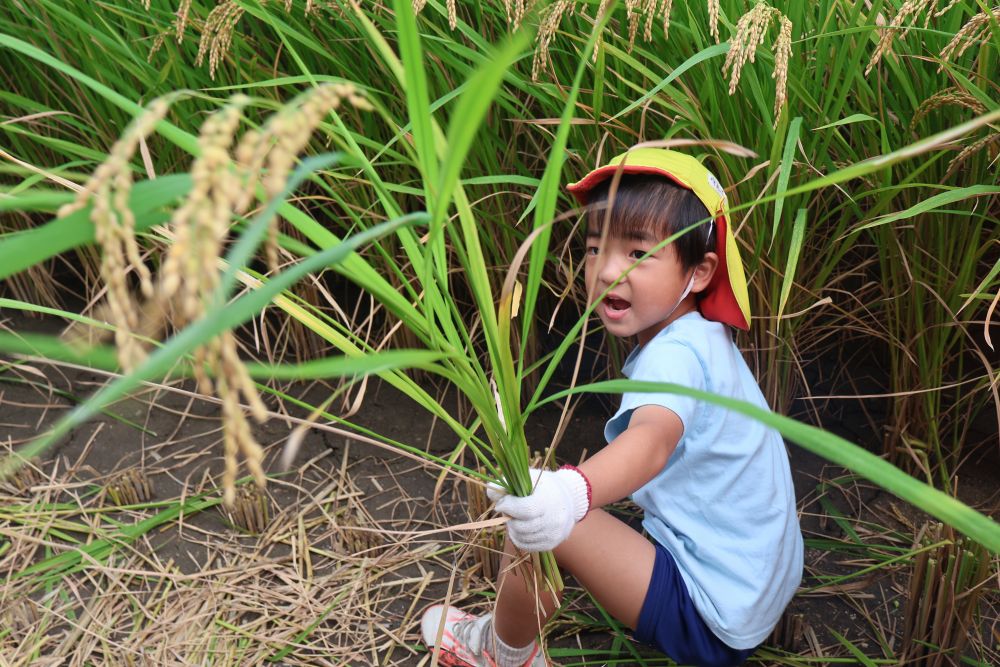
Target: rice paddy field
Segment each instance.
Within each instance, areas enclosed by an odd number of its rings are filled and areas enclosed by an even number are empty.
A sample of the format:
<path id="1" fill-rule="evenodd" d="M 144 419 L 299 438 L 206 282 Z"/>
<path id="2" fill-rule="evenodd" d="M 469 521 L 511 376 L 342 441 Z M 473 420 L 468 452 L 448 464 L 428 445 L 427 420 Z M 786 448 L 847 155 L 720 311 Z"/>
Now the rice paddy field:
<path id="1" fill-rule="evenodd" d="M 532 462 L 576 463 L 603 446 L 602 427 L 628 382 L 617 379 L 628 343 L 605 337 L 582 288 L 580 214 L 563 186 L 636 144 L 669 147 L 701 157 L 725 185 L 751 292 L 752 328 L 735 338 L 775 412 L 726 403 L 779 429 L 788 444 L 806 549 L 805 577 L 783 620 L 749 665 L 1000 665 L 1000 319 L 1000 8 L 982 0 L 649 1 L 269 0 L 8 0 L 0 5 L 0 665 L 437 665 L 420 638 L 420 613 L 440 601 L 486 612 L 492 603 L 504 529 L 482 492 L 489 480 L 523 496 Z M 642 646 L 545 553 L 533 565 L 553 585 L 565 585 L 563 605 L 542 635 L 552 665 L 670 665 L 668 658 Z M 611 510 L 637 522 L 639 509 L 626 499 Z"/>

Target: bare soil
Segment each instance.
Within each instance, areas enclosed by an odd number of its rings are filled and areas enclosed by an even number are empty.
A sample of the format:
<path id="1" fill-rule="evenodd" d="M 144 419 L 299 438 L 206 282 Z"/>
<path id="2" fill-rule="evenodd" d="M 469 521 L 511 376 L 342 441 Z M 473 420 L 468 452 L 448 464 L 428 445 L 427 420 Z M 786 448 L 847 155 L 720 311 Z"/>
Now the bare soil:
<path id="1" fill-rule="evenodd" d="M 218 505 L 186 513 L 118 548 L 116 557 L 94 561 L 38 589 L 31 589 L 17 573 L 58 553 L 80 551 L 70 538 L 91 544 L 115 525 L 127 526 L 204 493 L 214 499 L 222 465 L 218 407 L 186 385 L 152 387 L 109 408 L 109 414 L 77 429 L 39 462 L 30 491 L 0 486 L 7 507 L 58 507 L 66 524 L 60 534 L 38 513 L 22 520 L 0 517 L 0 627 L 0 664 L 255 664 L 278 655 L 280 664 L 429 665 L 419 642 L 420 610 L 445 599 L 479 609 L 488 609 L 493 586 L 470 543 L 482 538 L 482 531 L 446 529 L 481 518 L 468 515 L 466 484 L 432 466 L 329 425 L 310 429 L 290 471 L 279 475 L 277 462 L 296 420 L 307 412 L 271 397 L 272 419 L 255 430 L 267 450 L 272 479 L 265 490 L 271 510 L 267 527 L 257 536 L 236 528 Z M 882 656 L 881 643 L 897 651 L 910 570 L 906 563 L 891 564 L 831 585 L 829 577 L 850 574 L 887 559 L 892 547 L 904 547 L 927 518 L 906 504 L 793 446 L 790 450 L 804 533 L 809 540 L 806 581 L 787 613 L 802 618 L 793 636 L 780 637 L 758 656 L 763 664 L 776 664 L 782 647 L 814 663 L 852 655 L 834 632 L 870 656 Z M 0 446 L 16 448 L 49 426 L 73 404 L 109 380 L 101 373 L 21 360 L 0 375 Z M 556 664 L 581 664 L 571 649 L 600 651 L 591 660 L 635 665 L 637 653 L 653 664 L 666 664 L 645 648 L 627 646 L 605 627 L 601 614 L 570 579 L 567 609 L 552 626 L 548 641 Z M 456 437 L 391 387 L 372 381 L 352 422 L 400 442 L 446 456 L 456 446 Z M 1000 516 L 996 444 L 975 450 L 959 474 L 959 497 L 994 517 Z M 608 403 L 593 399 L 574 410 L 557 450 L 559 459 L 573 463 L 600 447 Z M 150 481 L 158 507 L 117 510 L 109 501 L 107 488 L 116 475 L 137 468 Z M 988 664 L 997 657 L 999 597 L 992 583 L 973 642 L 971 656 Z M 560 413 L 553 407 L 531 423 L 529 440 L 542 450 L 552 439 Z M 331 389 L 316 384 L 281 387 L 287 394 L 318 405 Z M 857 431 L 864 417 L 833 412 L 828 428 Z M 289 641 L 298 648 L 280 655 Z"/>

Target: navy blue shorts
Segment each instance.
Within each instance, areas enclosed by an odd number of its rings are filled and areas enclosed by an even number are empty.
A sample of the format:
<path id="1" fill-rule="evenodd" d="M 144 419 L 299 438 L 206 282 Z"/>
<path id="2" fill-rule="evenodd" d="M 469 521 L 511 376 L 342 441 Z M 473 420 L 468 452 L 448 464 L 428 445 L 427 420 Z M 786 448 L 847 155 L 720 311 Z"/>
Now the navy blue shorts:
<path id="1" fill-rule="evenodd" d="M 672 555 L 661 545 L 654 543 L 656 550 L 655 562 L 649 586 L 640 614 L 635 634 L 636 640 L 657 648 L 680 665 L 693 665 L 699 667 L 734 667 L 742 664 L 756 649 L 742 650 L 731 648 L 715 635 L 702 619 L 692 601 Z"/>

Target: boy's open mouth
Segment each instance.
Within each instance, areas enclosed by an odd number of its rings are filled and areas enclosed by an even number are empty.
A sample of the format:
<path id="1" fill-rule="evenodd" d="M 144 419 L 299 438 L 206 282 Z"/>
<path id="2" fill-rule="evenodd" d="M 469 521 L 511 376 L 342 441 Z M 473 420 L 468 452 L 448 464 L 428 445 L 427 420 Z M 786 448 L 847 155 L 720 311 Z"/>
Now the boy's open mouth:
<path id="1" fill-rule="evenodd" d="M 606 296 L 603 302 L 607 316 L 612 317 L 623 315 L 625 311 L 629 309 L 632 304 L 627 300 L 612 296 Z"/>

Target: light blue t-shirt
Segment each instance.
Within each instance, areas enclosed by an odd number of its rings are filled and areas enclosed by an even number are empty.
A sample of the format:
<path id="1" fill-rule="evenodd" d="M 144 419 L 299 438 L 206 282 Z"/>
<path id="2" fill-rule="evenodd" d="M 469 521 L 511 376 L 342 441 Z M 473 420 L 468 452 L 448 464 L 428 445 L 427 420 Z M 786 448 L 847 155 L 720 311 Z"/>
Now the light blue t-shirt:
<path id="1" fill-rule="evenodd" d="M 683 435 L 663 470 L 633 494 L 633 500 L 646 511 L 643 526 L 650 535 L 673 555 L 696 608 L 712 631 L 729 646 L 739 649 L 754 648 L 769 635 L 800 583 L 803 566 L 803 544 L 796 511 L 794 493 L 785 446 L 779 434 L 756 420 L 707 402 L 665 393 L 624 393 L 619 411 L 606 423 L 605 436 L 609 443 L 627 428 L 633 410 L 644 405 L 660 405 L 673 411 L 684 424 Z M 698 311 L 679 317 L 644 346 L 631 351 L 623 371 L 632 380 L 669 382 L 742 400 L 764 408 L 768 407 L 758 385 L 724 325 L 704 319 Z"/>

